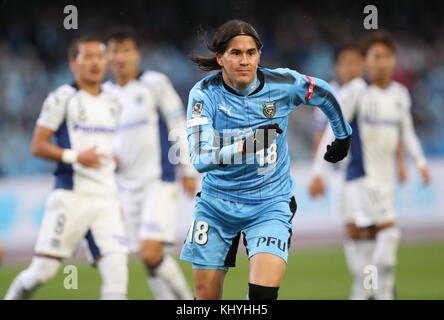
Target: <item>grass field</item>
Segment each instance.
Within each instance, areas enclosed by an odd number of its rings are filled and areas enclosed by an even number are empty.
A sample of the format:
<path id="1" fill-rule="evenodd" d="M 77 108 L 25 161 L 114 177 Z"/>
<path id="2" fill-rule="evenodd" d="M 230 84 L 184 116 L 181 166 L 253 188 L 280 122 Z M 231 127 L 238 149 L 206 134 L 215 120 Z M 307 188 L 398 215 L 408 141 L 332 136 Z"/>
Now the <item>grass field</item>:
<path id="1" fill-rule="evenodd" d="M 293 252 L 290 256 L 286 275 L 280 290 L 280 299 L 347 299 L 351 280 L 346 268 L 342 248 L 332 248 L 330 249 L 306 249 Z M 430 244 L 402 245 L 398 253 L 397 285 L 399 299 L 444 299 L 444 244 Z M 66 274 L 61 270 L 55 278 L 37 292 L 34 299 L 99 299 L 100 279 L 97 271 L 85 263 L 78 263 L 78 290 L 66 290 L 63 286 L 63 281 Z M 245 255 L 239 255 L 236 268 L 230 270 L 226 278 L 224 293 L 224 299 L 244 299 L 247 292 L 247 275 L 248 267 Z M 130 263 L 129 299 L 153 299 L 152 295 L 146 284 L 145 270 L 140 262 L 133 259 Z M 11 281 L 25 266 L 14 266 L 4 265 L 0 270 L 0 297 L 3 297 Z M 191 264 L 181 262 L 181 264 L 190 284 L 191 284 Z"/>

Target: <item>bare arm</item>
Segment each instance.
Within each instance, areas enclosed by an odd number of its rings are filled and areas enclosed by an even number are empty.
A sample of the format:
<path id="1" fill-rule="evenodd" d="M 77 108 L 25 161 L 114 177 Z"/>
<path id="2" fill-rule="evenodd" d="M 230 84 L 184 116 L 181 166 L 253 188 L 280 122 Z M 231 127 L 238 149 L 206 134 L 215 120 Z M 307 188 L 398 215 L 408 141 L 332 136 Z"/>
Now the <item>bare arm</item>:
<path id="1" fill-rule="evenodd" d="M 398 143 L 397 151 L 396 152 L 397 170 L 398 174 L 398 178 L 401 183 L 404 183 L 407 179 L 407 172 L 405 160 L 405 151 L 403 146 L 402 143 Z"/>
<path id="2" fill-rule="evenodd" d="M 431 175 L 428 168 L 427 162 L 425 158 L 418 138 L 414 130 L 413 123 L 410 111 L 405 113 L 405 114 L 403 119 L 401 123 L 402 135 L 403 144 L 412 157 L 420 173 L 423 180 L 424 185 L 429 184 L 431 179 Z"/>
<path id="3" fill-rule="evenodd" d="M 37 157 L 55 161 L 61 162 L 62 160 L 63 149 L 51 143 L 50 140 L 55 132 L 52 130 L 42 126 L 37 125 L 34 130 L 32 141 L 32 154 Z"/>
<path id="4" fill-rule="evenodd" d="M 55 132 L 43 126 L 36 125 L 32 140 L 32 154 L 37 157 L 55 161 L 58 162 L 72 163 L 77 162 L 86 167 L 93 168 L 100 168 L 101 166 L 100 157 L 108 157 L 104 154 L 98 153 L 96 151 L 96 146 L 80 152 L 69 149 L 64 149 L 51 143 L 50 140 Z"/>

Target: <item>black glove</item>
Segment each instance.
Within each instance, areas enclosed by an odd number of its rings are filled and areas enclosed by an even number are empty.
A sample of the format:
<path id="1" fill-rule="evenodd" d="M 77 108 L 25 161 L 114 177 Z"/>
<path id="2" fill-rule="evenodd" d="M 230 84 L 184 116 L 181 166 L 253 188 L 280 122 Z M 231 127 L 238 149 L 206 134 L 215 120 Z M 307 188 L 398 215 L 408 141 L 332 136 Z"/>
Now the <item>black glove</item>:
<path id="1" fill-rule="evenodd" d="M 267 124 L 269 125 L 264 125 L 257 128 L 257 129 L 253 135 L 249 137 L 244 139 L 243 150 L 244 155 L 247 149 L 247 145 L 253 144 L 253 148 L 249 147 L 248 150 L 253 150 L 255 154 L 256 152 L 269 147 L 273 141 L 275 141 L 277 137 L 277 134 L 282 134 L 283 130 L 279 126 L 278 124 Z"/>
<path id="2" fill-rule="evenodd" d="M 336 163 L 339 161 L 343 160 L 347 155 L 350 146 L 351 140 L 351 135 L 344 139 L 340 139 L 336 138 L 331 145 L 327 145 L 327 150 L 325 154 L 324 155 L 324 160 L 325 160 L 332 163 Z"/>

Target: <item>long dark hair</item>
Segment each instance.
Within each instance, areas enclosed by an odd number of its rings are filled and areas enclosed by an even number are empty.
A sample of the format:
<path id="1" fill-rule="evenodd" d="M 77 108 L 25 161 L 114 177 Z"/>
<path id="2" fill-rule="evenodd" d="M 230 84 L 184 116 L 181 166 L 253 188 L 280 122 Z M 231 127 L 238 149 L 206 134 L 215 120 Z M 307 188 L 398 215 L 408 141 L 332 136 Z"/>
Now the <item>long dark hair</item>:
<path id="1" fill-rule="evenodd" d="M 205 42 L 206 47 L 214 54 L 211 56 L 202 56 L 193 51 L 189 57 L 201 70 L 206 71 L 218 70 L 222 68 L 220 66 L 217 62 L 215 54 L 218 53 L 224 53 L 230 40 L 239 35 L 244 35 L 251 36 L 255 42 L 258 50 L 261 50 L 263 45 L 258 34 L 251 24 L 244 21 L 234 19 L 225 23 L 219 27 L 213 37 L 211 44 L 209 44 L 205 39 L 201 39 Z"/>

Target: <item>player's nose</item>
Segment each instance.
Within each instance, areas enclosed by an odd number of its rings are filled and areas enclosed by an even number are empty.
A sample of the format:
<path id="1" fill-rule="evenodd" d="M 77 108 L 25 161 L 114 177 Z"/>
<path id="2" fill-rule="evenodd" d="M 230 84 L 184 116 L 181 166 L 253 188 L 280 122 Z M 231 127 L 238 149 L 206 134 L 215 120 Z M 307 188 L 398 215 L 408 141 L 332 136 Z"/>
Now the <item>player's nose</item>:
<path id="1" fill-rule="evenodd" d="M 248 58 L 246 54 L 242 54 L 241 56 L 240 63 L 242 65 L 248 65 L 249 63 L 249 62 Z"/>

